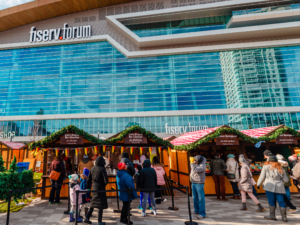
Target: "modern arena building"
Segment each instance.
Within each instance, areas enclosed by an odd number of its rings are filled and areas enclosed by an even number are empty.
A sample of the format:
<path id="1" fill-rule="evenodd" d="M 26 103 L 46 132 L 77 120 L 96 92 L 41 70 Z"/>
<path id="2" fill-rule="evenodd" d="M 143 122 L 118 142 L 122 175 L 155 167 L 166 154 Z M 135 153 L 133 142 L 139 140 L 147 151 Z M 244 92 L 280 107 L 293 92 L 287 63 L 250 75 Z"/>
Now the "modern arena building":
<path id="1" fill-rule="evenodd" d="M 46 136 L 68 125 L 72 124 L 91 134 L 109 137 L 134 124 L 138 124 L 161 137 L 218 126 L 225 124 L 241 130 L 284 124 L 298 130 L 300 125 L 300 0 L 102 0 L 38 0 L 0 11 L 0 139 L 23 142 Z"/>

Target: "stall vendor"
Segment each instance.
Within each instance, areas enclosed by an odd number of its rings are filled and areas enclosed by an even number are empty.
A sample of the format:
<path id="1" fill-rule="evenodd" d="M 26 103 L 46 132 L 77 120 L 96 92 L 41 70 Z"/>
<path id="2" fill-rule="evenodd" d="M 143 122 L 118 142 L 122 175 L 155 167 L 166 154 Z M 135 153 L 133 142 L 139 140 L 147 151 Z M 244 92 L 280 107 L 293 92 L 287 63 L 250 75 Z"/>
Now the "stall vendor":
<path id="1" fill-rule="evenodd" d="M 119 162 L 120 164 L 121 158 L 121 154 L 119 152 L 115 151 L 113 155 L 112 153 L 110 160 L 110 164 L 112 169 L 117 169 L 118 167 Z"/>
<path id="2" fill-rule="evenodd" d="M 94 165 L 94 163 L 90 160 L 88 155 L 84 155 L 82 161 L 81 160 L 78 166 L 78 171 L 81 175 L 83 173 L 83 169 L 86 168 L 90 170 L 91 170 L 91 169 Z"/>

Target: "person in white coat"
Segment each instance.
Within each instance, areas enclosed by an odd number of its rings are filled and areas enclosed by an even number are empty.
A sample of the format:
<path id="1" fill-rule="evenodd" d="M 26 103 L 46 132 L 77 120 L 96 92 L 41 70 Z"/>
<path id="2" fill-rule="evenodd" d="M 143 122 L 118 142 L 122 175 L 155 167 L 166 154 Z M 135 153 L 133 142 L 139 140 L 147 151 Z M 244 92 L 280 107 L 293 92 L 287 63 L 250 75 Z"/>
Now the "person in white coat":
<path id="1" fill-rule="evenodd" d="M 236 162 L 235 157 L 233 154 L 229 154 L 228 156 L 227 154 L 228 159 L 226 163 L 227 169 L 226 168 L 227 173 L 227 177 L 231 184 L 233 191 L 233 197 L 230 199 L 241 199 L 241 197 L 240 192 L 238 187 L 239 175 L 239 165 L 237 161 Z"/>

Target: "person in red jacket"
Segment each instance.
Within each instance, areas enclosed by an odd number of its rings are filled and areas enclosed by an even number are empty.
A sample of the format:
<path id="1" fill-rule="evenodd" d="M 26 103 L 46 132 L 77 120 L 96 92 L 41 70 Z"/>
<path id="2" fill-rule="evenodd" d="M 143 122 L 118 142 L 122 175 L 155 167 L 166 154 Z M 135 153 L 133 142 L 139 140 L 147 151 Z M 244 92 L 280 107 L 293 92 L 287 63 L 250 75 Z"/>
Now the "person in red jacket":
<path id="1" fill-rule="evenodd" d="M 153 159 L 151 167 L 155 170 L 157 177 L 157 188 L 161 188 L 164 184 L 165 186 L 165 181 L 164 177 L 165 173 L 164 167 L 159 161 L 158 157 L 154 156 Z M 155 198 L 157 198 L 156 203 L 156 204 L 160 204 L 161 202 L 162 194 L 161 190 L 157 190 L 156 192 L 155 190 Z"/>

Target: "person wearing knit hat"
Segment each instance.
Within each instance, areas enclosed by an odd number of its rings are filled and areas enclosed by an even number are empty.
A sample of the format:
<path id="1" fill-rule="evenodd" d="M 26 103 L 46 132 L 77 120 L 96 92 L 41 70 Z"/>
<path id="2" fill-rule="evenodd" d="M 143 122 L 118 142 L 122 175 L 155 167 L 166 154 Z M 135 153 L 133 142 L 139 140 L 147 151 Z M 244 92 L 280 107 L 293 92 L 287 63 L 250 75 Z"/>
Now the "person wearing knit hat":
<path id="1" fill-rule="evenodd" d="M 87 181 L 90 171 L 85 167 L 83 170 L 83 172 L 80 177 L 80 188 L 84 190 L 87 189 L 88 189 L 87 186 Z M 81 202 L 82 207 L 84 207 L 85 212 L 85 216 L 87 216 L 89 203 L 90 203 L 90 193 L 86 193 L 82 195 L 82 204 Z"/>
<path id="2" fill-rule="evenodd" d="M 284 183 L 284 185 L 286 193 L 284 197 L 284 200 L 287 206 L 290 208 L 288 212 L 287 210 L 287 213 L 293 213 L 298 211 L 296 207 L 291 203 L 290 192 L 290 188 L 291 184 L 290 177 L 288 172 L 288 168 L 289 164 L 288 163 L 282 155 L 278 154 L 277 153 L 276 157 L 283 170 L 284 170 L 289 180 L 288 182 Z"/>
<path id="3" fill-rule="evenodd" d="M 70 201 L 71 207 L 69 215 L 70 217 L 69 222 L 74 222 L 75 220 L 74 215 L 77 216 L 77 221 L 82 222 L 83 219 L 82 218 L 80 215 L 80 211 L 76 212 L 75 213 L 76 205 L 76 191 L 78 190 L 82 190 L 80 187 L 78 179 L 80 177 L 76 174 L 74 174 L 68 176 L 69 180 L 69 189 Z M 78 203 L 80 204 L 82 201 L 82 194 L 79 194 L 78 197 Z"/>
<path id="4" fill-rule="evenodd" d="M 263 153 L 265 160 L 266 158 L 268 162 L 269 159 L 269 154 L 271 154 L 273 153 L 269 150 L 265 150 Z"/>
<path id="5" fill-rule="evenodd" d="M 239 190 L 241 191 L 242 199 L 242 208 L 239 210 L 247 210 L 246 201 L 246 192 L 249 196 L 255 203 L 258 207 L 257 212 L 264 212 L 265 210 L 256 197 L 254 196 L 252 187 L 253 185 L 252 181 L 253 179 L 252 174 L 249 167 L 249 162 L 245 157 L 245 156 L 241 154 L 239 157 L 239 162 L 241 163 L 241 167 L 240 174 L 241 172 L 241 177 L 239 181 Z"/>
<path id="6" fill-rule="evenodd" d="M 268 154 L 269 160 L 267 163 L 265 163 L 262 169 L 261 173 L 257 182 L 257 188 L 263 184 L 263 189 L 265 190 L 269 205 L 270 211 L 270 215 L 263 218 L 270 220 L 277 220 L 275 215 L 276 205 L 276 200 L 278 203 L 282 218 L 282 221 L 287 222 L 286 211 L 286 205 L 284 199 L 286 192 L 284 185 L 284 183 L 288 182 L 289 180 L 285 172 L 281 167 L 276 157 L 271 153 Z"/>
<path id="7" fill-rule="evenodd" d="M 118 170 L 125 170 L 126 168 L 126 164 L 121 162 L 119 163 L 118 164 Z"/>
<path id="8" fill-rule="evenodd" d="M 226 168 L 227 173 L 227 177 L 230 182 L 231 185 L 233 190 L 233 197 L 229 198 L 232 199 L 241 199 L 241 197 L 240 192 L 238 188 L 239 172 L 239 167 L 238 163 L 235 159 L 235 155 L 231 154 L 229 154 L 227 155 L 228 159 L 226 162 L 227 170 Z"/>

